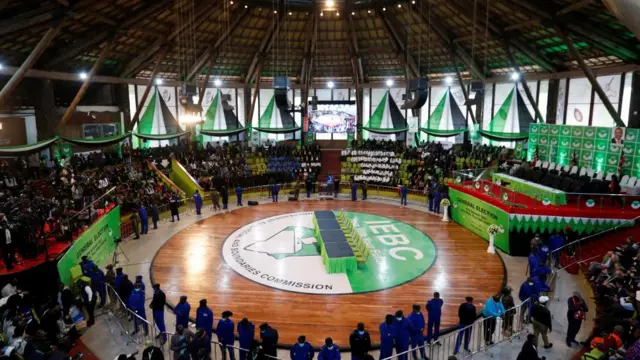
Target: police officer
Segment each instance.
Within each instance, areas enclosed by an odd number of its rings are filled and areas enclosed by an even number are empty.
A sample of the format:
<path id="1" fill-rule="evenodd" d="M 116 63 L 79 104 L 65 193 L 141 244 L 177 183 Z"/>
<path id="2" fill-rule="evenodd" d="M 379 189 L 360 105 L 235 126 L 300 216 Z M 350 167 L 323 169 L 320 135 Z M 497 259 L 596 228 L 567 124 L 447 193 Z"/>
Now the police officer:
<path id="1" fill-rule="evenodd" d="M 203 299 L 199 301 L 199 306 L 196 313 L 196 329 L 204 329 L 211 340 L 212 333 L 214 317 L 213 318 L 213 313 L 207 305 L 207 299 Z"/>

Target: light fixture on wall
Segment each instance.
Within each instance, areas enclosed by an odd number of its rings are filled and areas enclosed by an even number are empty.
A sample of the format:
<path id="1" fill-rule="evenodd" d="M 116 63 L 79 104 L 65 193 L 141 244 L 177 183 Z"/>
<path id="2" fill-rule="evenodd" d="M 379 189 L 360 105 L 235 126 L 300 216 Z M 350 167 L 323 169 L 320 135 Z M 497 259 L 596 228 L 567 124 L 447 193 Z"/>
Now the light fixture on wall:
<path id="1" fill-rule="evenodd" d="M 85 80 L 86 80 L 88 76 L 86 72 L 81 72 L 79 75 L 80 79 Z"/>
<path id="2" fill-rule="evenodd" d="M 511 77 L 511 80 L 515 81 L 519 80 L 520 74 L 517 72 L 513 72 L 510 77 Z"/>
<path id="3" fill-rule="evenodd" d="M 453 78 L 449 76 L 448 76 L 444 78 L 444 81 L 447 86 L 450 86 L 453 82 Z"/>
<path id="4" fill-rule="evenodd" d="M 214 82 L 215 87 L 220 87 L 222 85 L 222 81 L 219 79 L 215 79 Z"/>
<path id="5" fill-rule="evenodd" d="M 333 88 L 335 84 L 334 83 L 333 81 L 328 81 L 327 83 L 327 87 L 331 89 Z"/>
<path id="6" fill-rule="evenodd" d="M 335 2 L 332 0 L 327 0 L 326 4 L 328 8 L 329 7 L 333 7 L 335 6 Z"/>
<path id="7" fill-rule="evenodd" d="M 385 81 L 387 87 L 389 87 L 393 86 L 394 82 L 392 79 L 387 79 L 386 82 Z"/>

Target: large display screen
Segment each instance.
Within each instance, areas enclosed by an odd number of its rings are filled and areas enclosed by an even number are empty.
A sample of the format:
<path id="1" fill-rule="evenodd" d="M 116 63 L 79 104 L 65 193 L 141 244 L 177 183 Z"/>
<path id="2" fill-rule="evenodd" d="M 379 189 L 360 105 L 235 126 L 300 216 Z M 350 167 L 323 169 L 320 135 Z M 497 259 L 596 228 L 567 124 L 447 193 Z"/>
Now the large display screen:
<path id="1" fill-rule="evenodd" d="M 318 104 L 316 110 L 309 110 L 309 132 L 316 133 L 351 133 L 355 132 L 356 124 L 356 104 Z"/>

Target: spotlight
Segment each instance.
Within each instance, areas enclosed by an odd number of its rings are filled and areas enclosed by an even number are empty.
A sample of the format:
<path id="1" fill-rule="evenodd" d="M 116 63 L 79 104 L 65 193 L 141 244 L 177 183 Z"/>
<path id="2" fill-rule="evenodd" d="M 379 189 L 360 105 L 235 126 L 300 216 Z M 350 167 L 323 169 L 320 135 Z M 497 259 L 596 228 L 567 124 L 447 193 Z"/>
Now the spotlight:
<path id="1" fill-rule="evenodd" d="M 518 80 L 520 75 L 518 74 L 520 73 L 514 72 L 511 75 L 511 80 L 516 81 Z"/>
<path id="2" fill-rule="evenodd" d="M 214 82 L 215 87 L 220 87 L 222 85 L 222 81 L 219 79 L 215 79 Z"/>
<path id="3" fill-rule="evenodd" d="M 411 3 L 415 5 L 416 1 L 415 3 L 415 0 L 411 0 L 413 1 Z"/>
<path id="4" fill-rule="evenodd" d="M 155 81 L 156 85 L 162 85 L 163 83 L 163 79 L 157 78 Z"/>
<path id="5" fill-rule="evenodd" d="M 352 12 L 351 15 L 355 15 L 355 12 Z"/>
<path id="6" fill-rule="evenodd" d="M 320 16 L 323 16 L 323 12 L 321 10 Z"/>
<path id="7" fill-rule="evenodd" d="M 336 16 L 338 16 L 339 18 L 340 14 L 339 12 L 338 12 L 336 12 Z"/>
<path id="8" fill-rule="evenodd" d="M 399 9 L 400 8 L 403 6 L 400 4 L 397 5 Z"/>
<path id="9" fill-rule="evenodd" d="M 334 82 L 332 81 L 328 81 L 327 83 L 327 87 L 329 88 L 333 88 L 334 86 Z"/>
<path id="10" fill-rule="evenodd" d="M 82 71 L 79 75 L 80 79 L 85 80 L 86 80 L 88 76 L 87 73 L 83 72 Z"/>
<path id="11" fill-rule="evenodd" d="M 383 6 L 382 11 L 386 11 L 386 7 L 384 7 Z"/>
<path id="12" fill-rule="evenodd" d="M 244 8 L 247 9 L 248 7 L 248 5 L 245 5 Z"/>
<path id="13" fill-rule="evenodd" d="M 230 1 L 230 5 L 233 5 L 235 3 L 232 1 Z"/>
<path id="14" fill-rule="evenodd" d="M 386 85 L 387 87 L 391 87 L 394 83 L 392 79 L 388 79 L 387 81 L 386 79 Z"/>
<path id="15" fill-rule="evenodd" d="M 367 10 L 368 14 L 371 14 L 371 10 Z"/>
<path id="16" fill-rule="evenodd" d="M 288 15 L 291 16 L 292 14 L 292 12 L 289 12 Z"/>
<path id="17" fill-rule="evenodd" d="M 445 77 L 444 81 L 446 85 L 450 85 L 454 82 L 453 81 L 452 77 L 448 76 L 446 77 Z"/>
<path id="18" fill-rule="evenodd" d="M 272 13 L 277 14 L 277 10 L 273 10 L 275 11 Z"/>
<path id="19" fill-rule="evenodd" d="M 329 7 L 333 7 L 335 4 L 336 3 L 332 0 L 327 0 L 326 4 L 328 8 Z"/>

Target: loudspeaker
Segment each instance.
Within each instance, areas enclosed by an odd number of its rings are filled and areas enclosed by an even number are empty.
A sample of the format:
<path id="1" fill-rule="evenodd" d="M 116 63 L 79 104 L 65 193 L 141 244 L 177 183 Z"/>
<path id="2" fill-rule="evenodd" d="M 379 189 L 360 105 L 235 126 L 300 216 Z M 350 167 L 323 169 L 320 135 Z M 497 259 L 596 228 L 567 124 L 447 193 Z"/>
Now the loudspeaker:
<path id="1" fill-rule="evenodd" d="M 410 80 L 408 85 L 407 94 L 403 98 L 405 102 L 401 107 L 401 109 L 420 109 L 426 102 L 428 95 L 428 80 L 425 78 L 419 78 Z"/>
<path id="2" fill-rule="evenodd" d="M 256 206 L 259 204 L 257 203 L 259 202 L 250 200 L 249 202 L 248 200 L 248 205 L 251 206 Z"/>
<path id="3" fill-rule="evenodd" d="M 419 111 L 420 113 L 419 109 L 411 109 L 411 116 L 414 117 L 418 117 L 419 115 Z"/>

